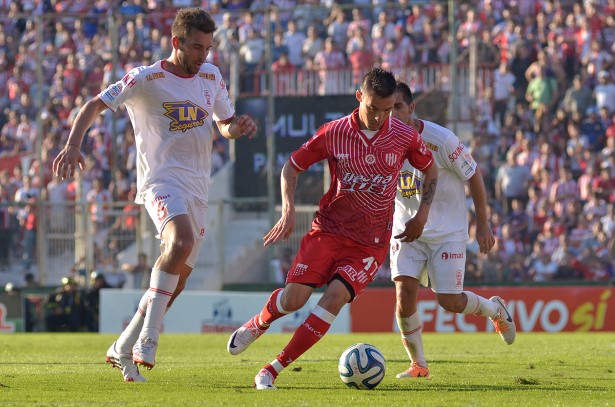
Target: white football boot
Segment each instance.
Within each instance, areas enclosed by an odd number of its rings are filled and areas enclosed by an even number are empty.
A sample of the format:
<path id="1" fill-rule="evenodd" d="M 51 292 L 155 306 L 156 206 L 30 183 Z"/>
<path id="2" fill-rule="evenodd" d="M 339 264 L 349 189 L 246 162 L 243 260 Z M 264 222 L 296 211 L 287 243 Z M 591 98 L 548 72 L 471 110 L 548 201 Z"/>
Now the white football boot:
<path id="1" fill-rule="evenodd" d="M 115 350 L 116 342 L 114 342 L 108 350 L 106 354 L 106 362 L 111 364 L 113 368 L 118 368 L 122 372 L 123 378 L 125 382 L 147 382 L 146 378 L 141 375 L 136 364 L 133 361 L 132 355 L 121 355 Z"/>
<path id="2" fill-rule="evenodd" d="M 499 296 L 494 296 L 489 299 L 499 305 L 499 313 L 498 317 L 491 319 L 495 327 L 496 332 L 498 332 L 504 341 L 509 345 L 515 342 L 516 334 L 516 327 L 514 322 L 505 305 L 505 303 Z"/>
<path id="3" fill-rule="evenodd" d="M 231 335 L 227 344 L 227 349 L 230 354 L 236 355 L 247 349 L 252 343 L 266 332 L 267 328 L 264 329 L 260 327 L 257 321 L 259 314 L 257 314 Z"/>
<path id="4" fill-rule="evenodd" d="M 148 370 L 153 368 L 155 364 L 155 356 L 157 348 L 157 342 L 148 337 L 143 337 L 138 339 L 133 348 L 132 359 L 135 363 L 146 367 Z"/>
<path id="5" fill-rule="evenodd" d="M 276 388 L 274 384 L 275 379 L 270 371 L 264 368 L 262 368 L 255 377 L 254 382 L 254 388 L 258 390 L 275 390 Z"/>

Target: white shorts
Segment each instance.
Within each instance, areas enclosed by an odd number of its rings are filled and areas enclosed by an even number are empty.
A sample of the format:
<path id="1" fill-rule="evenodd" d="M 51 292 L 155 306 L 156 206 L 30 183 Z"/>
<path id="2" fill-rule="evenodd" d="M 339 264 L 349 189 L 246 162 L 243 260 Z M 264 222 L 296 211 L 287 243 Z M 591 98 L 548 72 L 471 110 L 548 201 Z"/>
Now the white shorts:
<path id="1" fill-rule="evenodd" d="M 200 251 L 205 233 L 205 229 L 207 217 L 207 203 L 197 199 L 176 188 L 165 186 L 155 186 L 146 191 L 144 195 L 146 209 L 150 217 L 153 221 L 156 227 L 158 233 L 155 237 L 162 240 L 162 231 L 169 220 L 176 216 L 185 214 L 189 216 L 195 239 L 193 249 L 185 263 L 194 269 L 194 267 Z M 164 246 L 164 241 L 160 244 Z"/>
<path id="2" fill-rule="evenodd" d="M 419 280 L 422 285 L 427 287 L 429 283 L 433 292 L 445 294 L 457 294 L 463 291 L 466 255 L 466 242 L 449 242 L 441 244 L 428 244 L 418 241 L 407 243 L 401 243 L 396 239 L 391 239 L 390 253 L 391 279 L 393 280 L 398 276 L 408 276 Z"/>

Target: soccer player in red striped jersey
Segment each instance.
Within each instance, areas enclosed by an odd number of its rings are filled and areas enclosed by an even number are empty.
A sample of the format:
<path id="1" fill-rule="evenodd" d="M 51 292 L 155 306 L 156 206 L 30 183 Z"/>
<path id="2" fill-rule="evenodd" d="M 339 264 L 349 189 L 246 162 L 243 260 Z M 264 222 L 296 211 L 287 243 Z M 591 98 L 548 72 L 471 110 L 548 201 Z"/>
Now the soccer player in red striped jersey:
<path id="1" fill-rule="evenodd" d="M 280 372 L 314 345 L 323 337 L 344 305 L 354 300 L 374 278 L 380 265 L 386 256 L 391 235 L 393 208 L 399 172 L 406 159 L 424 174 L 421 207 L 414 218 L 408 221 L 405 230 L 396 236 L 403 241 L 413 241 L 421 235 L 436 188 L 437 171 L 431 154 L 416 131 L 390 115 L 395 102 L 396 82 L 391 72 L 376 67 L 366 74 L 356 95 L 360 107 L 349 115 L 321 126 L 314 136 L 293 153 L 282 170 L 281 184 L 282 200 L 282 216 L 264 239 L 264 245 L 286 240 L 294 229 L 295 223 L 294 197 L 299 174 L 321 160 L 327 160 L 331 175 L 331 184 L 327 193 L 322 197 L 310 230 L 304 237 L 288 274 L 285 287 L 274 291 L 261 311 L 231 335 L 226 349 L 233 355 L 241 353 L 268 329 L 272 322 L 304 306 L 316 287 L 327 285 L 325 292 L 307 319 L 299 326 L 288 344 L 274 360 L 264 366 L 255 377 L 254 386 L 257 390 L 275 389 L 274 382 Z"/>

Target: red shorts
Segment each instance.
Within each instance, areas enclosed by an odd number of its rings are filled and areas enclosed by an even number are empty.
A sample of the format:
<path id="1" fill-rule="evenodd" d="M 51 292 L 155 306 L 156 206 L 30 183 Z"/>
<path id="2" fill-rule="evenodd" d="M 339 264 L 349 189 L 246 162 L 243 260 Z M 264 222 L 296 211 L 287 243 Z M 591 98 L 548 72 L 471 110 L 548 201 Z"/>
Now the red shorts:
<path id="1" fill-rule="evenodd" d="M 286 283 L 301 283 L 317 288 L 326 284 L 335 278 L 340 279 L 347 287 L 351 295 L 351 302 L 375 277 L 379 267 L 386 255 L 388 247 L 376 248 L 362 245 L 343 236 L 311 229 L 302 239 L 299 250 L 289 271 Z"/>

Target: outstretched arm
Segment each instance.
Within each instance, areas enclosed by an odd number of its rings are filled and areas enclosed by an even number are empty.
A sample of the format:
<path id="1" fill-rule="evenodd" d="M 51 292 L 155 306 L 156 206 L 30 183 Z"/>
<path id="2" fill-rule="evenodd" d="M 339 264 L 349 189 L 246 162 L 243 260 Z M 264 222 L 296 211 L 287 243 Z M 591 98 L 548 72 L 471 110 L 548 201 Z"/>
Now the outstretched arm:
<path id="1" fill-rule="evenodd" d="M 287 240 L 294 229 L 296 221 L 294 199 L 299 172 L 287 161 L 282 170 L 281 179 L 282 212 L 281 217 L 271 230 L 263 237 L 264 242 L 264 246 L 283 240 Z"/>
<path id="2" fill-rule="evenodd" d="M 74 176 L 77 164 L 83 171 L 84 165 L 84 160 L 80 150 L 82 140 L 86 132 L 92 125 L 96 119 L 108 106 L 97 96 L 85 104 L 78 113 L 75 120 L 66 144 L 55 159 L 52 167 L 53 173 L 63 179 Z"/>
<path id="3" fill-rule="evenodd" d="M 488 219 L 487 211 L 486 192 L 481 171 L 477 168 L 474 175 L 468 180 L 470 192 L 474 203 L 477 224 L 476 231 L 476 239 L 480 248 L 480 252 L 485 254 L 489 252 L 491 248 L 495 245 L 495 241 Z"/>

